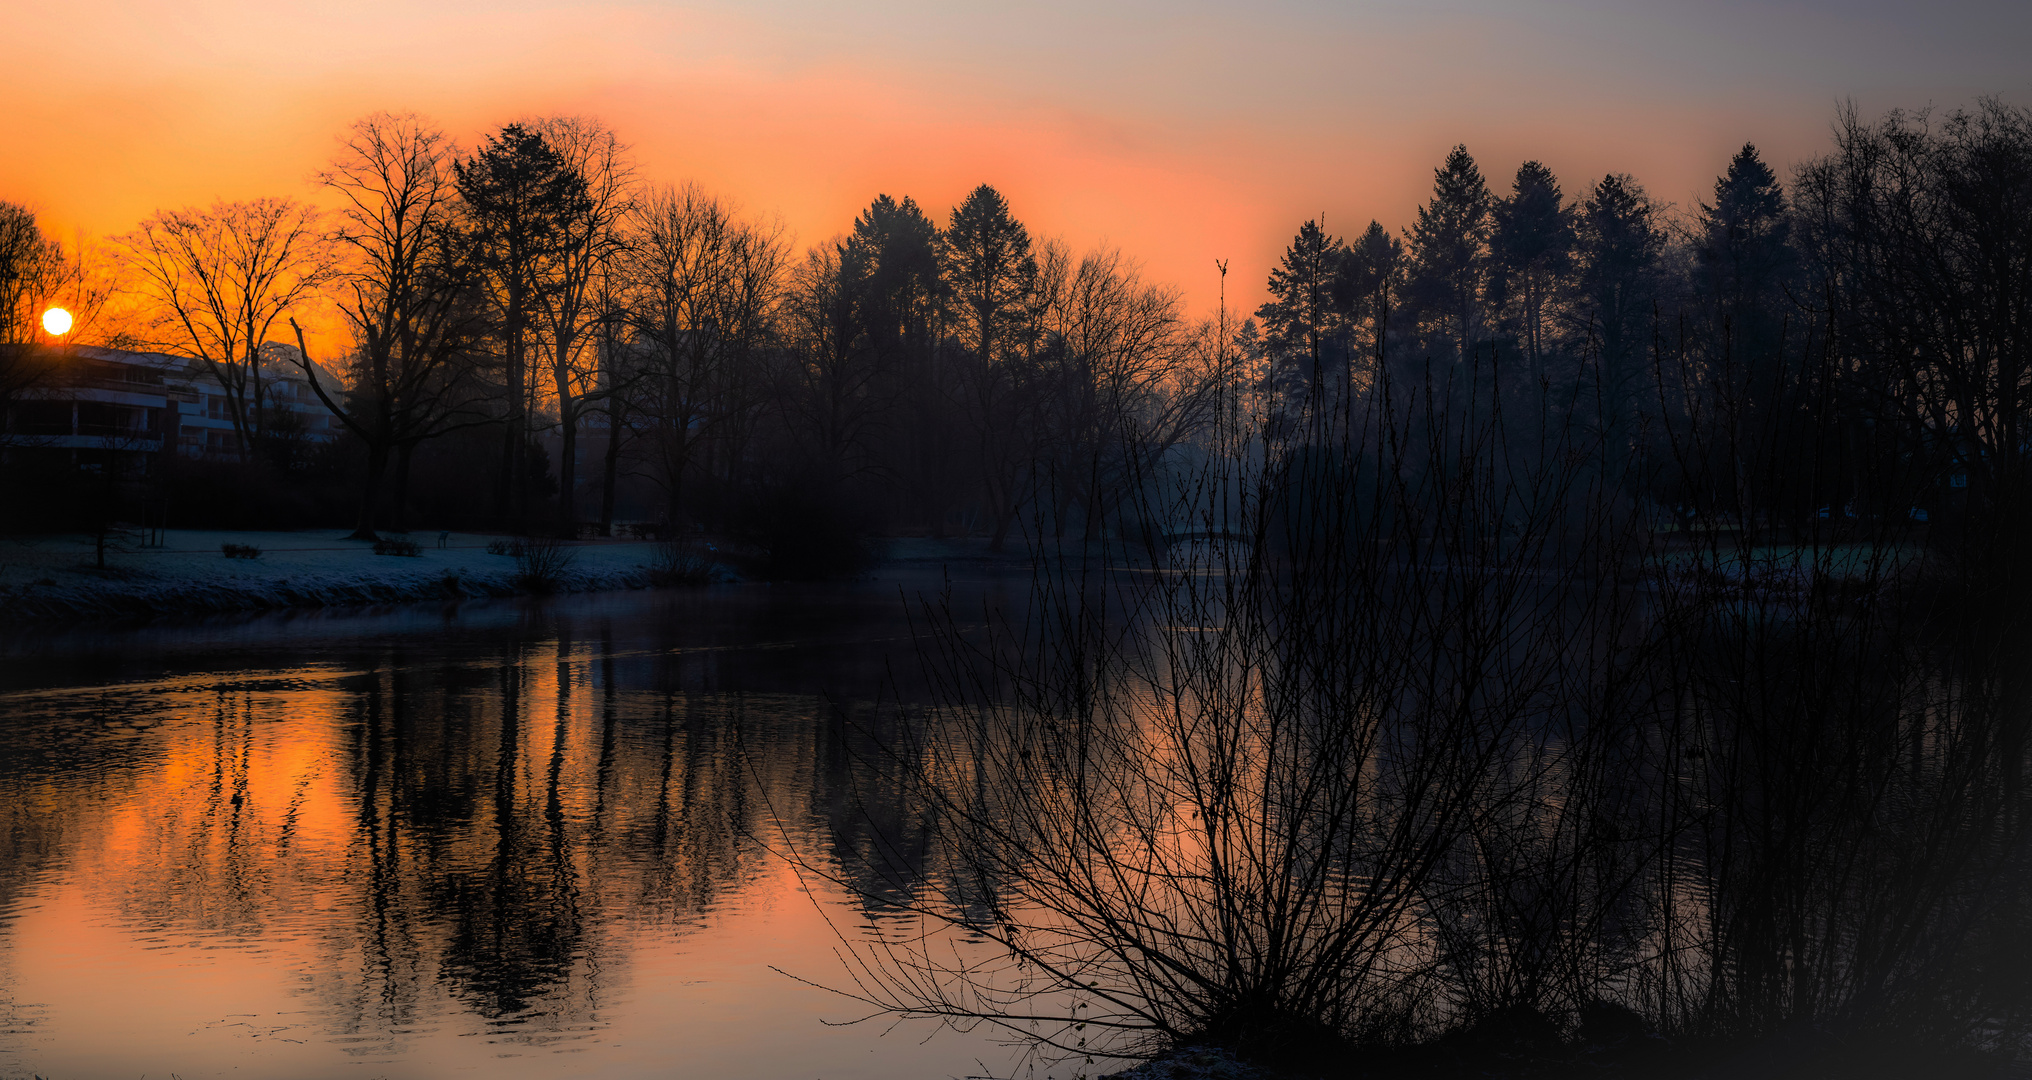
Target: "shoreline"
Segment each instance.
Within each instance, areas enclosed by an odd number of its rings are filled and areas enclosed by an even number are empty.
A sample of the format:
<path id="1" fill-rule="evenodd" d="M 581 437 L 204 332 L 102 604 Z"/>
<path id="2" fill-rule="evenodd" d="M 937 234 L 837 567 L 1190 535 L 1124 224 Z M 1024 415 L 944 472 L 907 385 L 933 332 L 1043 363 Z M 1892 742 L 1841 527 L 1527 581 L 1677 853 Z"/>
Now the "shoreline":
<path id="1" fill-rule="evenodd" d="M 488 553 L 487 546 L 508 536 L 454 533 L 445 547 L 434 547 L 435 533 L 408 534 L 422 546 L 417 556 L 376 555 L 370 542 L 349 540 L 336 529 L 289 531 L 168 530 L 160 547 L 122 546 L 108 551 L 106 568 L 96 567 L 93 540 L 76 534 L 0 540 L 0 620 L 22 626 L 72 625 L 536 595 L 519 581 L 519 567 L 514 557 Z M 610 592 L 655 588 L 656 541 L 601 539 L 566 543 L 573 562 L 558 572 L 550 594 Z M 1028 556 L 986 552 L 986 540 L 928 540 L 902 538 L 879 541 L 886 549 L 873 568 L 934 561 L 1027 564 Z M 748 581 L 724 560 L 709 565 L 714 584 Z M 252 545 L 262 553 L 256 558 L 227 558 L 220 550 L 223 544 Z"/>

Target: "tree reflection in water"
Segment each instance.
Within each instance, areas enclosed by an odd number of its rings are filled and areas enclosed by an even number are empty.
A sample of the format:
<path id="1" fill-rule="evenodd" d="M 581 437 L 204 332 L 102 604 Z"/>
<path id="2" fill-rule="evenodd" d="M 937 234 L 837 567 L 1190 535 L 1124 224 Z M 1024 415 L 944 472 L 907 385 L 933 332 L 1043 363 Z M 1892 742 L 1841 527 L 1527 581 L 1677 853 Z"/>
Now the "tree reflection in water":
<path id="1" fill-rule="evenodd" d="M 663 1027 L 701 1026 L 736 1001 L 782 1001 L 698 1035 L 683 1053 L 752 1057 L 754 1075 L 777 1075 L 798 1055 L 826 1060 L 825 1038 L 859 1046 L 880 1032 L 827 1033 L 814 1020 L 841 1017 L 841 1005 L 761 966 L 771 962 L 820 979 L 837 970 L 828 930 L 771 847 L 821 853 L 854 830 L 839 808 L 867 804 L 865 773 L 841 747 L 840 708 L 864 719 L 902 613 L 889 586 L 729 599 L 637 597 L 581 600 L 507 616 L 484 609 L 381 642 L 285 628 L 272 640 L 140 640 L 139 659 L 54 655 L 29 687 L 22 665 L 2 706 L 9 750 L 0 763 L 0 979 L 15 1002 L 53 998 L 49 1011 L 11 1005 L 14 1036 L 0 1037 L 0 1067 L 49 1071 L 101 1051 L 160 1070 L 190 1060 L 183 1046 L 86 1047 L 84 1033 L 101 1022 L 60 1007 L 63 994 L 39 991 L 56 973 L 24 968 L 59 898 L 68 912 L 56 922 L 96 937 L 90 967 L 136 964 L 144 978 L 94 992 L 137 1005 L 130 1032 L 115 1022 L 104 1040 L 168 1038 L 144 1020 L 142 985 L 177 986 L 161 1007 L 282 1017 L 258 1033 L 271 1068 L 306 1076 L 333 1065 L 283 1037 L 357 1058 L 440 1062 L 470 1053 L 592 1050 L 653 1044 Z M 863 1071 L 967 1069 L 997 1047 L 948 1041 L 932 1052 L 885 1042 Z M 724 926 L 757 918 L 787 928 L 763 950 L 716 941 Z M 715 989 L 696 991 L 659 942 L 682 937 Z M 197 955 L 235 989 L 211 1002 L 179 967 Z M 860 695 L 835 702 L 812 692 L 824 685 Z M 842 927 L 860 918 L 851 904 L 829 916 Z M 265 979 L 283 985 L 279 999 L 254 989 Z M 648 948 L 655 974 L 634 970 Z"/>

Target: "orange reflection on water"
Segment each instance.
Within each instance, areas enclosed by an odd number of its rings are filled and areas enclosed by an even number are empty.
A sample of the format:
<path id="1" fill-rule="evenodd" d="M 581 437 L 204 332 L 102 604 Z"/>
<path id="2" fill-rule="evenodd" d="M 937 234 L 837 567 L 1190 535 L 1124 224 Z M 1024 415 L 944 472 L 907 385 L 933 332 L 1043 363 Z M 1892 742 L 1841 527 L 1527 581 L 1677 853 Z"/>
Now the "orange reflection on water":
<path id="1" fill-rule="evenodd" d="M 388 1075 L 557 1075 L 567 1053 L 573 1075 L 870 1076 L 966 1072 L 996 1049 L 970 1040 L 882 1039 L 880 1029 L 830 1029 L 817 1022 L 853 1016 L 839 999 L 772 971 L 838 982 L 834 926 L 850 931 L 859 913 L 836 889 L 806 885 L 767 845 L 789 843 L 822 860 L 824 811 L 839 765 L 824 704 L 804 696 L 710 695 L 629 688 L 595 646 L 550 640 L 503 653 L 347 672 L 305 670 L 113 689 L 97 699 L 16 694 L 6 705 L 31 743 L 63 766 L 25 770 L 5 822 L 15 828 L 0 890 L 0 984 L 8 991 L 0 1069 L 66 1074 L 359 1076 L 359 1062 Z"/>

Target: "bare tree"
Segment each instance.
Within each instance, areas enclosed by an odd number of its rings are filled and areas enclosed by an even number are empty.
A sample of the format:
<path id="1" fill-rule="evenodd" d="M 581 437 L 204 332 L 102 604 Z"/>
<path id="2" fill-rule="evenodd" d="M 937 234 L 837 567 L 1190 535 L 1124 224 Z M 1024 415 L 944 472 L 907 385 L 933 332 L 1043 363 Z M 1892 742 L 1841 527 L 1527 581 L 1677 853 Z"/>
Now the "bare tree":
<path id="1" fill-rule="evenodd" d="M 860 326 L 852 281 L 843 267 L 844 245 L 836 241 L 813 248 L 792 272 L 785 316 L 785 332 L 792 356 L 783 393 L 785 416 L 804 457 L 829 471 L 828 481 L 838 482 L 876 469 L 872 438 L 882 421 L 883 402 L 877 396 L 877 383 L 882 373 L 881 354 Z"/>
<path id="2" fill-rule="evenodd" d="M 737 220 L 728 206 L 694 185 L 651 190 L 632 211 L 628 270 L 631 320 L 643 366 L 637 407 L 650 426 L 651 476 L 662 489 L 672 524 L 682 517 L 685 478 L 710 440 L 745 422 L 757 399 L 753 356 L 771 329 L 781 274 L 782 244 L 776 231 Z"/>
<path id="3" fill-rule="evenodd" d="M 1048 385 L 1042 415 L 1047 453 L 1041 465 L 1047 471 L 1054 504 L 1049 528 L 1062 537 L 1078 506 L 1086 535 L 1092 539 L 1164 453 L 1211 417 L 1206 350 L 1193 348 L 1195 337 L 1181 315 L 1176 290 L 1147 284 L 1118 251 L 1098 250 L 1075 261 L 1061 243 L 1046 244 L 1039 277 L 1039 363 Z"/>
<path id="4" fill-rule="evenodd" d="M 293 319 L 300 350 L 296 357 L 318 398 L 368 447 L 367 471 L 354 538 L 373 540 L 390 456 L 400 455 L 405 480 L 408 456 L 420 442 L 455 428 L 489 421 L 467 352 L 482 329 L 475 262 L 457 226 L 457 194 L 452 166 L 458 151 L 440 130 L 413 114 L 376 113 L 355 123 L 321 182 L 344 199 L 334 237 L 345 257 L 338 264 L 338 305 L 354 338 L 346 386 L 328 385 Z"/>
<path id="5" fill-rule="evenodd" d="M 242 460 L 249 460 L 262 435 L 264 402 L 258 352 L 276 322 L 313 299 L 332 271 L 332 249 L 321 232 L 318 210 L 286 198 L 265 198 L 246 202 L 215 202 L 210 208 L 161 211 L 119 240 L 146 296 L 157 308 L 149 333 L 157 347 L 186 353 L 202 361 L 219 382 L 227 401 Z"/>
<path id="6" fill-rule="evenodd" d="M 633 165 L 625 159 L 626 148 L 597 120 L 559 116 L 532 124 L 562 161 L 562 168 L 580 177 L 583 193 L 559 214 L 556 236 L 545 263 L 546 287 L 537 292 L 538 319 L 542 325 L 560 432 L 558 534 L 569 538 L 576 530 L 577 446 L 582 414 L 601 392 L 596 327 L 605 312 L 599 302 L 601 284 L 624 246 L 621 225 L 633 200 Z"/>
<path id="7" fill-rule="evenodd" d="M 13 394 L 37 383 L 49 373 L 52 358 L 43 346 L 45 335 L 38 321 L 41 311 L 59 290 L 66 274 L 62 250 L 44 235 L 31 211 L 14 203 L 0 202 L 0 420 Z"/>

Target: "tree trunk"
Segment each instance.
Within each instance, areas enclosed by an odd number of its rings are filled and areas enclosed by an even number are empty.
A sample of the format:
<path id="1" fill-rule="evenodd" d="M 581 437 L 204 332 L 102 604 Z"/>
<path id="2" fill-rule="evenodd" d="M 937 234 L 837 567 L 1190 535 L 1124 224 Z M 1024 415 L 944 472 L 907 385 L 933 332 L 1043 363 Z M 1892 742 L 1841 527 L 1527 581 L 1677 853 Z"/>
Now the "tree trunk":
<path id="1" fill-rule="evenodd" d="M 561 386 L 560 409 L 559 525 L 559 536 L 564 539 L 575 539 L 577 531 L 575 494 L 576 490 L 577 419 L 576 408 L 564 398 Z"/>
<path id="2" fill-rule="evenodd" d="M 497 518 L 519 535 L 525 533 L 524 520 L 527 415 L 527 382 L 523 335 L 524 309 L 523 289 L 511 279 L 505 314 L 506 359 L 505 372 L 507 414 L 505 418 L 502 473 L 497 493 Z M 512 261 L 511 273 L 520 274 L 519 263 Z"/>
<path id="3" fill-rule="evenodd" d="M 408 496 L 411 462 L 416 443 L 404 442 L 397 451 L 397 470 L 394 513 L 394 529 L 399 532 L 408 532 L 409 522 L 407 517 L 409 506 Z"/>
<path id="4" fill-rule="evenodd" d="M 618 472 L 618 460 L 622 414 L 618 396 L 609 397 L 608 419 L 608 436 L 604 455 L 602 496 L 600 526 L 602 535 L 611 537 Z"/>
<path id="5" fill-rule="evenodd" d="M 359 540 L 379 540 L 375 527 L 381 489 L 388 465 L 389 449 L 385 444 L 370 444 L 368 451 L 368 466 L 362 495 L 357 528 L 348 538 Z"/>

